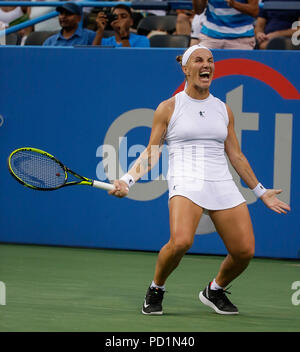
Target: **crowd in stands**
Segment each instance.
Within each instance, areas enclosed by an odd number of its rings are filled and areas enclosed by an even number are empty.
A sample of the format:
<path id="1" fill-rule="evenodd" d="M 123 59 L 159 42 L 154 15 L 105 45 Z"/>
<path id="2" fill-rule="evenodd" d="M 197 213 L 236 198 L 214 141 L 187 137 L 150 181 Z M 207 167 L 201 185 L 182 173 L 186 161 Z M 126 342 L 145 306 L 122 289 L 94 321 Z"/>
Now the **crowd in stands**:
<path id="1" fill-rule="evenodd" d="M 154 46 L 151 36 L 159 35 L 189 37 L 188 44 L 182 44 L 186 47 L 200 43 L 212 49 L 268 49 L 275 38 L 283 38 L 291 43 L 291 38 L 300 28 L 300 10 L 265 10 L 259 3 L 266 3 L 272 0 L 192 0 L 193 10 L 148 11 L 136 10 L 131 9 L 121 3 L 115 7 L 102 9 L 86 7 L 83 9 L 74 2 L 70 2 L 56 8 L 59 16 L 26 28 L 18 32 L 16 45 L 29 45 L 26 41 L 32 32 L 48 31 L 49 37 L 40 45 L 51 46 L 71 46 L 80 45 L 138 47 L 149 47 Z M 53 7 L 2 7 L 0 2 L 0 30 L 7 28 L 55 10 Z M 145 18 L 151 16 L 170 17 L 174 18 L 174 28 L 170 31 L 159 28 L 154 28 L 146 33 L 139 29 L 139 25 Z"/>

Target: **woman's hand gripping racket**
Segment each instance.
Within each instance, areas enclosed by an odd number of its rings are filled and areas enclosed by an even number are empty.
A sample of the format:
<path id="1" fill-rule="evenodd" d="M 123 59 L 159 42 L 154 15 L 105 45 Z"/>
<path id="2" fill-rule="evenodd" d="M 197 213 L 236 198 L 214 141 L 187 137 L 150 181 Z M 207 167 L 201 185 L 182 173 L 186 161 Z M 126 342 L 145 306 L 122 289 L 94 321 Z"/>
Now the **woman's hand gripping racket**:
<path id="1" fill-rule="evenodd" d="M 8 157 L 8 167 L 9 171 L 14 178 L 23 185 L 32 189 L 45 191 L 58 189 L 65 186 L 76 185 L 87 185 L 109 191 L 113 191 L 116 187 L 111 184 L 90 179 L 79 175 L 68 168 L 53 156 L 46 152 L 35 148 L 26 147 L 14 150 Z M 71 180 L 72 177 L 75 180 Z"/>

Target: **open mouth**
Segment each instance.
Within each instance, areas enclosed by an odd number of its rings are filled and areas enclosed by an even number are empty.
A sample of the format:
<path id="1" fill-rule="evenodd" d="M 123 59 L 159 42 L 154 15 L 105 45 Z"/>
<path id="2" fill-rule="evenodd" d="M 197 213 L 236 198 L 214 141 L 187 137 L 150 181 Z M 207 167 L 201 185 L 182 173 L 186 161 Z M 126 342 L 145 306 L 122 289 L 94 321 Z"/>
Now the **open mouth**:
<path id="1" fill-rule="evenodd" d="M 201 72 L 199 76 L 200 76 L 201 79 L 208 80 L 210 77 L 210 72 L 208 71 L 203 71 L 205 72 Z"/>

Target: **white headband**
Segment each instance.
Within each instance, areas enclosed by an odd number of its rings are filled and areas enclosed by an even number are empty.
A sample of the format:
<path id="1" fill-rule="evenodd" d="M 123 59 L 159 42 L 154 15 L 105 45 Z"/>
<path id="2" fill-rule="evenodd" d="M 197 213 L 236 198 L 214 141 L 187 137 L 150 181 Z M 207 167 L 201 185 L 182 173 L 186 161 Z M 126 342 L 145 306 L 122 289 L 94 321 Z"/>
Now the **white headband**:
<path id="1" fill-rule="evenodd" d="M 212 52 L 208 48 L 199 44 L 195 44 L 197 45 L 194 45 L 187 49 L 183 55 L 182 60 L 182 66 L 185 66 L 190 56 L 195 50 L 200 49 L 205 49 L 209 51 L 210 52 Z"/>

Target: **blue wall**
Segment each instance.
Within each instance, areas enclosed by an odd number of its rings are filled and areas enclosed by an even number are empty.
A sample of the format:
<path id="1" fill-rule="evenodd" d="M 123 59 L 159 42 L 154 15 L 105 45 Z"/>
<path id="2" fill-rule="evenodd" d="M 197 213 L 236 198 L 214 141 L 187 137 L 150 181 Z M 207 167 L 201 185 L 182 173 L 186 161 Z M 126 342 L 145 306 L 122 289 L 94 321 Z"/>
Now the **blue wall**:
<path id="1" fill-rule="evenodd" d="M 7 156 L 13 149 L 23 146 L 33 146 L 50 152 L 72 169 L 90 178 L 101 178 L 104 174 L 100 146 L 114 138 L 114 144 L 118 145 L 117 134 L 128 137 L 122 153 L 137 143 L 144 146 L 148 141 L 153 111 L 161 101 L 171 96 L 183 81 L 183 75 L 174 57 L 183 51 L 179 49 L 140 49 L 0 47 L 0 242 L 9 242 L 128 249 L 157 250 L 168 240 L 169 232 L 167 193 L 164 181 L 156 181 L 151 185 L 142 180 L 133 191 L 131 198 L 121 200 L 110 196 L 105 191 L 84 187 L 72 187 L 50 192 L 33 191 L 21 186 L 9 175 L 6 165 Z M 285 190 L 280 197 L 291 205 L 292 211 L 287 215 L 279 215 L 266 208 L 261 201 L 255 201 L 236 175 L 235 179 L 248 202 L 256 237 L 256 256 L 288 258 L 298 258 L 300 253 L 299 184 L 300 116 L 300 81 L 300 52 L 264 52 L 216 51 L 215 55 L 217 79 L 212 84 L 212 93 L 227 102 L 235 113 L 238 135 L 243 149 L 260 181 L 268 188 L 277 187 Z M 224 246 L 216 233 L 196 236 L 191 252 L 196 253 L 226 254 Z M 133 162 L 136 150 L 131 149 L 131 156 L 121 161 L 122 166 Z"/>

